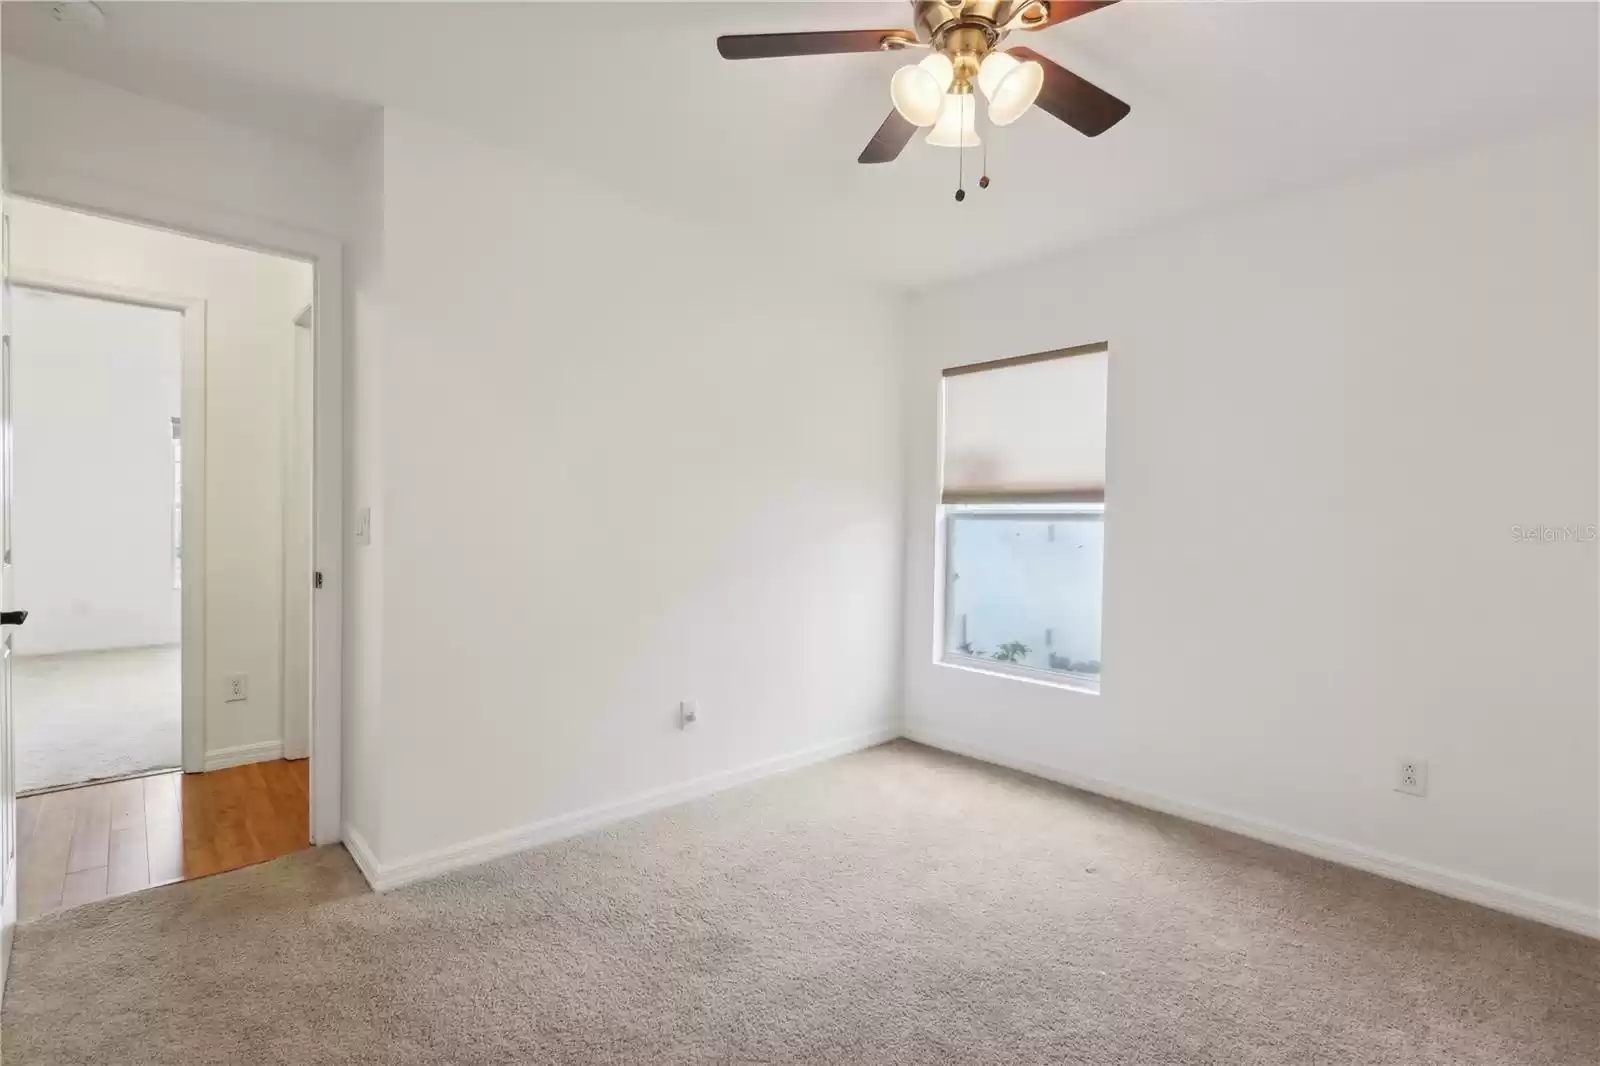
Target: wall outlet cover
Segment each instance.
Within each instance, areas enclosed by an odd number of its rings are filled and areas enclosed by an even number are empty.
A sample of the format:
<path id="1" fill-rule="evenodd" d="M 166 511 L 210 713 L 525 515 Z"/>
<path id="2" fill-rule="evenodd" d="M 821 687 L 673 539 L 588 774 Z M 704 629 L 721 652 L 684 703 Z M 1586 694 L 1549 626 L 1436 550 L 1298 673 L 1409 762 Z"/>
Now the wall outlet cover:
<path id="1" fill-rule="evenodd" d="M 225 677 L 225 702 L 240 702 L 248 699 L 248 684 L 247 675 L 237 674 Z"/>
<path id="2" fill-rule="evenodd" d="M 1410 795 L 1421 797 L 1426 796 L 1428 785 L 1428 763 L 1422 759 L 1401 758 L 1397 765 L 1395 784 L 1395 791 Z"/>

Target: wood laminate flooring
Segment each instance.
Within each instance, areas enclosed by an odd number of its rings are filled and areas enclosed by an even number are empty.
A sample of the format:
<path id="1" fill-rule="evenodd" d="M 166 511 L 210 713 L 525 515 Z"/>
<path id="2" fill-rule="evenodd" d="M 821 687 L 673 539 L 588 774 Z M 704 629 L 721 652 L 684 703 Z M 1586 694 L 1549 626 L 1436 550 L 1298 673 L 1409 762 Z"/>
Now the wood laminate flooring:
<path id="1" fill-rule="evenodd" d="M 199 774 L 163 773 L 20 797 L 17 807 L 19 920 L 28 919 L 87 902 L 260 863 L 309 846 L 308 761 L 275 760 Z"/>

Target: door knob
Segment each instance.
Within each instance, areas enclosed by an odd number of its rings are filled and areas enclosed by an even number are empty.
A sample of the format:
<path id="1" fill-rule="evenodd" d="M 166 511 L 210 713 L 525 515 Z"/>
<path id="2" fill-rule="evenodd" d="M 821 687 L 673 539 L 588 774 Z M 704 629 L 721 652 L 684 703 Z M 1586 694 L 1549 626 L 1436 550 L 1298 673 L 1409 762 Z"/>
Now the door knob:
<path id="1" fill-rule="evenodd" d="M 29 612 L 25 610 L 10 610 L 8 611 L 0 611 L 0 625 L 21 625 L 26 621 Z"/>

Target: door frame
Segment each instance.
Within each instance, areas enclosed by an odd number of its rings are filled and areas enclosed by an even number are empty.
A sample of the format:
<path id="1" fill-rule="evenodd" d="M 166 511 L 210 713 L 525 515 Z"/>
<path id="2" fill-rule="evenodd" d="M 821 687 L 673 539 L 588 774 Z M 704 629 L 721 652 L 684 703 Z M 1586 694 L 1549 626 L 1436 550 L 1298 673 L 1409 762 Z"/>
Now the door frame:
<path id="1" fill-rule="evenodd" d="M 304 513 L 292 512 L 289 500 L 301 495 L 305 488 L 304 454 L 287 447 L 283 467 L 284 484 L 282 609 L 280 631 L 280 684 L 281 702 L 280 729 L 285 759 L 307 759 L 310 746 L 311 707 L 310 674 L 311 620 L 289 609 L 299 581 L 315 582 L 315 543 L 308 545 L 312 558 L 308 573 L 292 563 L 305 562 L 305 553 L 291 554 L 291 516 L 302 519 L 311 517 L 311 500 L 303 497 Z M 288 370 L 290 384 L 283 413 L 285 440 L 290 441 L 304 429 L 302 400 L 306 383 L 301 362 L 302 331 L 306 332 L 310 350 L 310 369 L 314 384 L 316 348 L 314 326 L 313 303 L 309 303 L 293 318 L 294 352 Z M 304 591 L 305 603 L 315 603 L 315 585 Z M 297 463 L 287 462 L 291 455 Z M 301 650 L 291 655 L 293 647 Z"/>
<path id="2" fill-rule="evenodd" d="M 182 316 L 180 413 L 183 445 L 182 504 L 183 578 L 181 592 L 181 767 L 186 773 L 204 770 L 206 685 L 205 664 L 205 601 L 206 347 L 206 301 L 202 298 L 89 281 L 13 267 L 10 276 L 11 287 L 179 312 Z"/>
<path id="3" fill-rule="evenodd" d="M 343 553 L 345 524 L 343 406 L 343 245 L 337 237 L 286 226 L 267 218 L 235 213 L 205 203 L 172 197 L 151 189 L 121 184 L 113 178 L 45 164 L 10 173 L 6 194 L 237 247 L 305 260 L 313 266 L 314 339 L 313 436 L 313 548 L 315 569 L 324 580 L 313 596 L 313 682 L 310 769 L 310 815 L 312 843 L 326 844 L 342 840 Z"/>

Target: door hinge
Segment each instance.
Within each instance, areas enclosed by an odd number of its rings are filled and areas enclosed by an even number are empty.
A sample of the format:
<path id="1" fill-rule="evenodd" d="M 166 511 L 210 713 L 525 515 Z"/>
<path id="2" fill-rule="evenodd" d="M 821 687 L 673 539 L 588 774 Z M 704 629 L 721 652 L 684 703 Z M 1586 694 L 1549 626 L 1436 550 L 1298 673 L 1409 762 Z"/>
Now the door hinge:
<path id="1" fill-rule="evenodd" d="M 319 589 L 323 587 L 323 573 L 319 570 L 314 572 L 314 588 Z"/>

